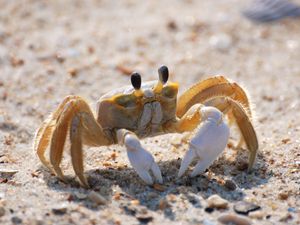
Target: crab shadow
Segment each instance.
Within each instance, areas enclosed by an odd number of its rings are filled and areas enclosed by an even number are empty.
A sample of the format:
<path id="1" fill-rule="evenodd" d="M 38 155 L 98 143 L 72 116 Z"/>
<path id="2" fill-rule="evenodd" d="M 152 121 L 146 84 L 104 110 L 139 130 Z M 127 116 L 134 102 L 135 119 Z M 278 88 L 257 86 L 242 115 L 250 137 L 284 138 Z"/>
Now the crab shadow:
<path id="1" fill-rule="evenodd" d="M 90 170 L 86 172 L 91 189 L 99 193 L 112 201 L 117 201 L 119 205 L 123 209 L 125 213 L 134 216 L 138 213 L 138 209 L 130 205 L 132 200 L 138 200 L 140 205 L 145 208 L 154 211 L 162 210 L 165 216 L 171 220 L 175 220 L 175 214 L 172 207 L 164 207 L 161 202 L 169 195 L 186 199 L 193 207 L 200 208 L 205 207 L 202 201 L 211 195 L 217 194 L 230 202 L 240 201 L 244 199 L 245 195 L 245 190 L 268 182 L 273 172 L 268 170 L 263 154 L 259 153 L 255 166 L 251 173 L 247 173 L 247 151 L 240 151 L 235 160 L 229 160 L 223 156 L 216 160 L 206 173 L 193 178 L 190 178 L 187 174 L 178 180 L 177 175 L 181 163 L 181 159 L 176 159 L 158 162 L 158 164 L 161 169 L 164 180 L 163 186 L 159 187 L 145 185 L 132 168 L 126 167 L 99 169 Z M 80 199 L 76 197 L 76 193 L 87 194 L 91 191 L 81 187 L 74 177 L 66 177 L 70 180 L 68 184 L 61 182 L 57 177 L 45 170 L 41 169 L 48 187 L 57 191 L 69 193 L 73 196 L 72 201 L 77 202 L 84 206 L 93 210 L 100 210 L 103 206 L 97 206 L 87 199 Z M 224 185 L 224 180 L 231 185 Z M 116 193 L 120 194 L 116 198 Z"/>

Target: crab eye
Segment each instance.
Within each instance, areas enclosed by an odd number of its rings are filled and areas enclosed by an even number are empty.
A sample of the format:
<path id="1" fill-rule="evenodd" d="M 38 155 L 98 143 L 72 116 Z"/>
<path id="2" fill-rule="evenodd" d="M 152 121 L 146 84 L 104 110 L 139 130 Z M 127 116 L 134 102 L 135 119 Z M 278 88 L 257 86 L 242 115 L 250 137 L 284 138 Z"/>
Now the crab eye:
<path id="1" fill-rule="evenodd" d="M 173 98 L 176 97 L 178 90 L 175 88 L 168 86 L 166 87 L 164 87 L 162 91 L 162 95 L 169 98 Z"/>
<path id="2" fill-rule="evenodd" d="M 131 80 L 132 86 L 135 87 L 133 88 L 137 90 L 141 88 L 141 75 L 139 73 L 135 72 L 131 74 Z"/>
<path id="3" fill-rule="evenodd" d="M 162 84 L 164 84 L 168 81 L 169 73 L 168 67 L 167 67 L 163 65 L 164 66 L 162 66 L 158 69 L 159 79 Z"/>

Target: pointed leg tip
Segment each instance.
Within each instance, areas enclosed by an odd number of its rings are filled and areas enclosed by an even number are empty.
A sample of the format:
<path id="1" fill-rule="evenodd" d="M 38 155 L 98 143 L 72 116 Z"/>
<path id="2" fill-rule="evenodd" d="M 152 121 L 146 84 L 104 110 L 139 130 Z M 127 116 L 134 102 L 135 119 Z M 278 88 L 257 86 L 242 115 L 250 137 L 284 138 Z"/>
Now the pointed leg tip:
<path id="1" fill-rule="evenodd" d="M 150 186 L 154 184 L 153 181 L 149 181 L 143 180 L 146 184 Z"/>
<path id="2" fill-rule="evenodd" d="M 182 171 L 180 170 L 177 176 L 179 178 L 181 178 L 185 172 L 186 171 Z"/>
<path id="3" fill-rule="evenodd" d="M 80 181 L 80 185 L 84 188 L 86 189 L 90 189 L 90 186 L 87 181 L 81 182 L 83 181 Z"/>
<path id="4" fill-rule="evenodd" d="M 252 167 L 248 166 L 247 173 L 251 173 L 252 171 Z"/>
<path id="5" fill-rule="evenodd" d="M 68 180 L 63 176 L 64 177 L 58 176 L 59 180 L 66 184 L 68 183 Z"/>
<path id="6" fill-rule="evenodd" d="M 156 180 L 161 184 L 163 183 L 163 180 L 161 172 L 158 165 L 154 162 L 151 167 L 151 169 Z"/>
<path id="7" fill-rule="evenodd" d="M 153 180 L 148 171 L 144 170 L 136 170 L 136 172 L 137 172 L 139 176 L 143 181 L 144 182 L 148 185 L 153 185 Z"/>
<path id="8" fill-rule="evenodd" d="M 157 180 L 159 184 L 163 184 L 163 180 L 164 179 L 161 178 L 157 179 Z"/>
<path id="9" fill-rule="evenodd" d="M 189 176 L 191 178 L 193 178 L 197 176 L 198 174 L 192 172 Z"/>

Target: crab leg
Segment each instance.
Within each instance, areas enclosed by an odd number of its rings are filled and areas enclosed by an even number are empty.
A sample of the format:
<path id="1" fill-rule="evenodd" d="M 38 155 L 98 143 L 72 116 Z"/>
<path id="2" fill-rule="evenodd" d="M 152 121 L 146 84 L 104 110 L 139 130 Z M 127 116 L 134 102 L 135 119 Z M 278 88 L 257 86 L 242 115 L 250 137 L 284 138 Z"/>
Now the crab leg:
<path id="1" fill-rule="evenodd" d="M 54 124 L 52 123 L 51 118 L 48 118 L 48 119 L 44 121 L 42 125 L 38 130 L 35 136 L 34 149 L 36 151 L 39 158 L 43 164 L 44 165 L 49 169 L 52 170 L 52 169 L 48 161 L 45 157 L 45 155 L 44 155 L 51 138 Z"/>
<path id="2" fill-rule="evenodd" d="M 148 151 L 143 148 L 141 144 L 136 135 L 132 132 L 125 129 L 118 129 L 117 134 L 118 142 L 125 145 L 127 150 L 127 154 L 130 162 L 132 166 L 137 173 L 143 181 L 149 185 L 153 185 L 153 180 L 149 173 L 150 169 L 151 170 L 154 176 L 159 183 L 162 183 L 163 181 L 162 177 L 161 172 L 153 157 Z"/>
<path id="3" fill-rule="evenodd" d="M 65 179 L 60 167 L 59 166 L 61 162 L 63 153 L 64 146 L 67 134 L 69 123 L 70 120 L 73 113 L 73 109 L 70 104 L 74 103 L 71 101 L 65 105 L 65 109 L 59 117 L 57 124 L 53 132 L 50 148 L 50 161 L 53 168 L 58 177 L 62 180 L 65 181 Z"/>
<path id="4" fill-rule="evenodd" d="M 47 148 L 49 144 L 55 126 L 59 116 L 60 116 L 66 104 L 73 99 L 75 99 L 79 97 L 77 96 L 67 96 L 58 107 L 56 111 L 49 116 L 42 124 L 41 126 L 38 130 L 35 136 L 34 141 L 34 145 L 33 147 L 41 161 L 45 166 L 51 170 L 53 170 L 52 169 L 49 163 L 46 159 L 44 155 Z"/>
<path id="5" fill-rule="evenodd" d="M 72 163 L 75 173 L 78 177 L 82 185 L 87 188 L 89 187 L 87 180 L 83 173 L 84 169 L 83 162 L 82 143 L 82 130 L 79 117 L 78 118 L 77 116 L 73 118 L 70 129 L 71 152 Z"/>
<path id="6" fill-rule="evenodd" d="M 86 144 L 90 146 L 100 146 L 112 144 L 113 142 L 104 132 L 95 119 L 93 114 L 88 105 L 84 100 L 77 96 L 68 96 L 59 106 L 57 110 L 53 113 L 49 119 L 45 121 L 38 131 L 36 137 L 34 144 L 34 146 L 41 160 L 46 166 L 51 168 L 49 164 L 44 157 L 44 153 L 51 139 L 50 152 L 50 162 L 56 174 L 61 180 L 66 181 L 59 165 L 60 165 L 62 158 L 64 146 L 68 129 L 70 126 L 71 154 L 73 168 L 80 181 L 83 186 L 88 187 L 87 181 L 83 174 L 83 167 L 82 144 Z"/>
<path id="7" fill-rule="evenodd" d="M 226 79 L 222 76 L 217 76 L 205 80 L 198 83 L 193 86 L 189 89 L 179 98 L 178 103 L 176 115 L 180 118 L 187 112 L 189 108 L 198 103 L 202 103 L 207 100 L 219 96 L 227 96 L 241 103 L 245 108 L 249 117 L 251 117 L 251 112 L 250 108 L 249 101 L 245 92 L 239 85 L 235 83 L 231 83 Z"/>
<path id="8" fill-rule="evenodd" d="M 108 138 L 103 131 L 100 125 L 96 121 L 94 117 L 87 104 L 83 101 L 77 103 L 80 110 L 73 118 L 71 123 L 70 130 L 71 151 L 72 163 L 73 168 L 82 186 L 87 188 L 89 187 L 87 179 L 84 175 L 83 154 L 82 149 L 82 145 L 85 144 L 91 146 L 102 146 L 112 144 L 113 141 Z"/>

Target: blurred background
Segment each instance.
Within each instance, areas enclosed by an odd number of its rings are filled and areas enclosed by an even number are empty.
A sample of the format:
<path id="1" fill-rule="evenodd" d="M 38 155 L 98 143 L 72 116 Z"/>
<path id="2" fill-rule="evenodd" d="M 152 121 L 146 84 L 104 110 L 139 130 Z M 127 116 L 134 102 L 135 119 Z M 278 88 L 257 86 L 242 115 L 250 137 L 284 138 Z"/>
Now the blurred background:
<path id="1" fill-rule="evenodd" d="M 45 112 L 52 110 L 53 105 L 58 103 L 67 94 L 79 94 L 94 102 L 106 92 L 114 88 L 129 84 L 129 76 L 132 71 L 141 72 L 143 81 L 157 79 L 157 68 L 162 64 L 167 65 L 171 72 L 171 79 L 180 83 L 181 91 L 196 82 L 210 75 L 222 74 L 244 84 L 249 89 L 256 103 L 261 100 L 259 95 L 268 99 L 271 93 L 279 96 L 278 92 L 273 93 L 289 77 L 293 80 L 300 72 L 299 60 L 300 58 L 299 19 L 285 18 L 268 23 L 259 23 L 265 21 L 251 20 L 244 13 L 259 16 L 262 3 L 266 8 L 263 12 L 272 12 L 285 7 L 280 3 L 288 1 L 276 0 L 277 4 L 270 4 L 270 0 L 252 1 L 224 0 L 208 1 L 183 0 L 179 1 L 154 1 L 142 2 L 130 0 L 122 1 L 37 1 L 33 0 L 13 1 L 1 1 L 0 2 L 1 11 L 0 18 L 0 96 L 4 102 L 13 102 L 17 105 L 6 106 L 2 113 L 10 116 L 18 106 L 17 112 L 26 110 L 23 106 L 44 118 Z"/>

